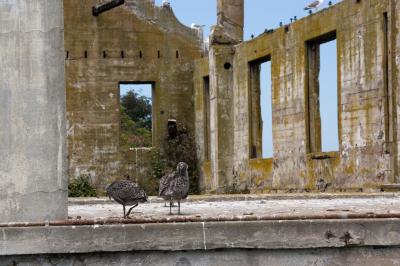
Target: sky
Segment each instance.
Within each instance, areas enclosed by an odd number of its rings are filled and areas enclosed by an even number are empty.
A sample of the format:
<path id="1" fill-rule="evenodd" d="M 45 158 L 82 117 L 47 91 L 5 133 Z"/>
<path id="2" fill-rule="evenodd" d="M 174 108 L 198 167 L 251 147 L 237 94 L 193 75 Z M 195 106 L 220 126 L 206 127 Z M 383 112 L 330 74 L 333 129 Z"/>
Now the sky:
<path id="1" fill-rule="evenodd" d="M 337 106 L 337 71 L 336 48 L 336 42 L 332 42 L 321 46 L 320 98 L 320 102 L 322 125 L 322 151 L 331 151 L 338 150 L 338 129 Z M 244 36 L 245 40 L 249 40 L 252 35 L 257 36 L 265 31 L 265 29 L 273 29 L 279 27 L 280 21 L 285 24 L 290 23 L 290 19 L 295 16 L 299 19 L 309 15 L 303 8 L 312 0 L 245 0 L 245 21 Z M 172 8 L 177 18 L 184 24 L 189 26 L 193 23 L 205 25 L 205 39 L 209 34 L 209 30 L 211 26 L 216 24 L 217 18 L 216 4 L 217 0 L 170 0 Z M 270 65 L 266 64 L 262 66 L 261 93 L 261 99 L 263 123 L 263 158 L 273 157 L 273 149 L 271 112 L 271 84 Z M 329 0 L 326 0 L 320 9 L 327 8 Z M 151 95 L 151 89 L 143 89 L 146 93 Z M 161 5 L 163 0 L 156 0 L 156 5 Z M 126 88 L 121 86 L 121 96 Z M 339 0 L 332 0 L 333 4 L 339 2 Z"/>
<path id="2" fill-rule="evenodd" d="M 150 84 L 142 84 L 138 85 L 130 84 L 121 84 L 120 87 L 120 93 L 121 97 L 125 95 L 128 91 L 133 90 L 139 94 L 139 95 L 144 96 L 151 99 L 152 97 L 152 85 Z"/>

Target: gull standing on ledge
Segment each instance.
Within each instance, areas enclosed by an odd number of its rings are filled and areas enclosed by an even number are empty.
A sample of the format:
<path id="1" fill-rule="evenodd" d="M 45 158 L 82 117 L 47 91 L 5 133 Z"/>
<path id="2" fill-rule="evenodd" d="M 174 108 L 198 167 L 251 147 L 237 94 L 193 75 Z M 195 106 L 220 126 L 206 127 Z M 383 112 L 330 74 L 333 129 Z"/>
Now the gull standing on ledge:
<path id="1" fill-rule="evenodd" d="M 322 4 L 324 0 L 316 0 L 305 7 L 304 10 L 309 10 L 313 9 L 318 10 L 318 7 Z"/>
<path id="2" fill-rule="evenodd" d="M 133 208 L 137 207 L 139 203 L 143 203 L 148 202 L 148 198 L 145 192 L 138 184 L 134 182 L 129 180 L 129 175 L 126 180 L 116 181 L 112 183 L 106 187 L 106 194 L 110 199 L 113 198 L 117 202 L 122 205 L 123 205 L 124 219 L 128 218 Z M 126 206 L 132 206 L 127 213 L 126 212 Z"/>

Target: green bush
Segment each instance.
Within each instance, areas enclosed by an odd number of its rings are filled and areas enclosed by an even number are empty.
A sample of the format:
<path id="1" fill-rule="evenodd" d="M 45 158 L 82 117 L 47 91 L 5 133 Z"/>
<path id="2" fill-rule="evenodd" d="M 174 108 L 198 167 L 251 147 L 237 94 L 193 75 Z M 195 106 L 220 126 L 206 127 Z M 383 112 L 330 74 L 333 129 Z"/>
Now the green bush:
<path id="1" fill-rule="evenodd" d="M 79 178 L 72 180 L 68 186 L 68 196 L 71 197 L 95 197 L 97 196 L 97 192 L 95 188 L 91 185 L 90 180 L 91 179 L 90 175 L 80 175 Z"/>

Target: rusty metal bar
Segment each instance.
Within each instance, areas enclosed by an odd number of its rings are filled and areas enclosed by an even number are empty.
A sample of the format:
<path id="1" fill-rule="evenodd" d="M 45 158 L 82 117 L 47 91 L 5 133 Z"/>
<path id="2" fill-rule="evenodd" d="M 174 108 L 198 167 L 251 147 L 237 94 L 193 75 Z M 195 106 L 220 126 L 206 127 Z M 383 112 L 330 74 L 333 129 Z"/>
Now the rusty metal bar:
<path id="1" fill-rule="evenodd" d="M 181 223 L 206 222 L 221 222 L 264 221 L 292 221 L 296 220 L 300 221 L 309 220 L 338 220 L 361 219 L 400 219 L 400 213 L 384 213 L 380 214 L 370 213 L 362 213 L 358 214 L 345 214 L 301 215 L 273 215 L 257 216 L 253 215 L 245 216 L 222 216 L 205 218 L 194 216 L 186 216 L 166 217 L 157 219 L 151 218 L 136 218 L 128 219 L 116 218 L 96 219 L 66 220 L 45 222 L 29 223 L 16 223 L 0 224 L 0 228 L 23 227 L 34 227 L 57 226 L 70 226 L 105 225 L 128 224 L 134 224 Z"/>
<path id="2" fill-rule="evenodd" d="M 97 16 L 104 12 L 105 12 L 119 6 L 124 4 L 125 0 L 113 0 L 108 2 L 107 2 L 103 4 L 97 5 L 92 7 L 92 10 L 93 16 Z"/>

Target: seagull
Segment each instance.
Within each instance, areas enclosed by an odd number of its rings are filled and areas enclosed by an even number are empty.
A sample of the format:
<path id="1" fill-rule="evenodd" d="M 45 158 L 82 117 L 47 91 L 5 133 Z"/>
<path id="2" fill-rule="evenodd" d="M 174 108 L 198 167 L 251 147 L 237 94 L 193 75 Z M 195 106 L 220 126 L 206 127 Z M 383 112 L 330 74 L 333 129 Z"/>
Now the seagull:
<path id="1" fill-rule="evenodd" d="M 176 173 L 175 171 L 170 174 L 168 174 L 164 176 L 160 179 L 159 186 L 159 197 L 162 197 L 162 193 L 168 188 L 171 181 L 175 178 Z M 167 207 L 166 204 L 167 201 L 165 201 L 165 203 L 164 207 Z"/>
<path id="2" fill-rule="evenodd" d="M 324 0 L 316 0 L 305 7 L 304 10 L 309 10 L 313 9 L 318 10 L 318 7 L 322 4 Z"/>
<path id="3" fill-rule="evenodd" d="M 170 1 L 168 0 L 163 0 L 162 4 L 164 5 L 162 6 L 170 6 Z"/>
<path id="4" fill-rule="evenodd" d="M 191 26 L 191 28 L 198 29 L 200 29 L 206 26 L 207 25 L 201 25 L 194 23 L 192 23 Z"/>
<path id="5" fill-rule="evenodd" d="M 148 202 L 148 198 L 145 192 L 138 184 L 134 182 L 129 180 L 129 176 L 127 176 L 127 180 L 116 181 L 112 183 L 106 187 L 106 194 L 110 199 L 113 198 L 117 202 L 122 205 L 123 205 L 124 219 L 128 218 L 133 208 L 137 207 L 139 203 Z M 126 206 L 132 206 L 126 214 Z"/>
<path id="6" fill-rule="evenodd" d="M 170 202 L 170 215 L 172 214 L 171 209 L 173 201 L 178 201 L 178 215 L 181 215 L 180 208 L 180 204 L 181 200 L 186 199 L 188 195 L 189 189 L 188 165 L 184 162 L 180 162 L 177 167 L 176 172 L 169 177 L 164 180 L 160 184 L 159 196 L 165 200 Z"/>

